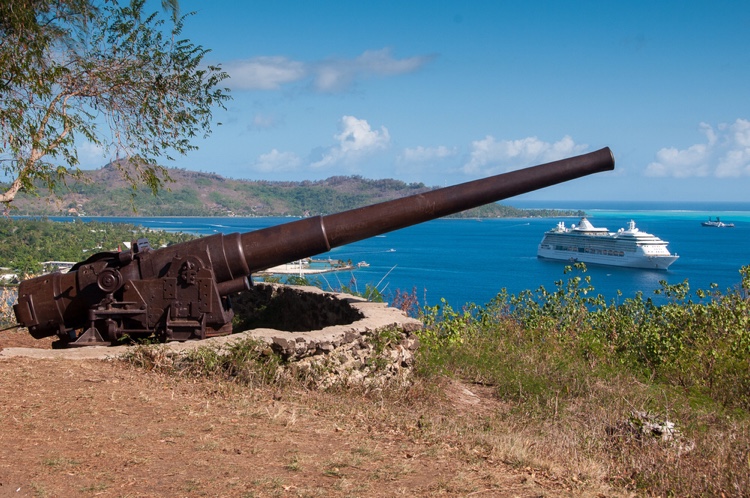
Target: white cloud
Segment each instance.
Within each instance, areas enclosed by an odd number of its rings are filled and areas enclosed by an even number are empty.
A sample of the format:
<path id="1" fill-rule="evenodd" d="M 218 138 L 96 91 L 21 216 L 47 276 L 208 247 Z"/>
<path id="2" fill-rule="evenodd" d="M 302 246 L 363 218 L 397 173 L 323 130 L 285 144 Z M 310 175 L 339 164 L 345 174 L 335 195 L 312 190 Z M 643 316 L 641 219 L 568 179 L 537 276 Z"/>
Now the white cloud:
<path id="1" fill-rule="evenodd" d="M 253 129 L 268 129 L 273 128 L 278 125 L 279 121 L 276 116 L 270 114 L 266 114 L 258 113 L 253 116 L 251 127 Z"/>
<path id="2" fill-rule="evenodd" d="M 384 126 L 379 130 L 373 130 L 367 121 L 351 116 L 343 116 L 341 122 L 342 132 L 333 136 L 338 141 L 338 145 L 327 149 L 320 160 L 310 165 L 314 168 L 321 168 L 339 164 L 352 164 L 362 158 L 370 155 L 380 150 L 386 149 L 390 144 L 390 136 L 388 131 Z"/>
<path id="3" fill-rule="evenodd" d="M 263 56 L 250 59 L 234 61 L 227 64 L 225 70 L 230 76 L 228 83 L 231 88 L 239 90 L 277 90 L 284 84 L 300 80 L 307 75 L 305 64 L 279 56 Z"/>
<path id="4" fill-rule="evenodd" d="M 679 150 L 675 148 L 663 148 L 656 153 L 657 161 L 649 164 L 646 170 L 647 176 L 661 176 L 688 177 L 694 176 L 703 177 L 708 176 L 709 170 L 707 162 L 709 155 L 709 147 L 705 144 L 697 144 L 683 150 Z"/>
<path id="5" fill-rule="evenodd" d="M 520 168 L 561 159 L 579 154 L 586 150 L 588 146 L 584 144 L 576 144 L 571 137 L 567 136 L 554 143 L 543 142 L 536 137 L 530 137 L 517 140 L 505 140 L 497 141 L 493 136 L 488 136 L 483 139 L 472 142 L 469 161 L 462 168 L 464 173 L 472 175 L 480 174 L 484 176 L 509 171 Z"/>
<path id="6" fill-rule="evenodd" d="M 225 69 L 230 76 L 227 85 L 236 90 L 277 90 L 286 84 L 302 81 L 311 77 L 313 86 L 318 92 L 333 93 L 347 90 L 355 81 L 373 77 L 385 77 L 414 72 L 433 59 L 433 56 L 418 56 L 401 59 L 394 58 L 391 49 L 386 49 L 367 51 L 353 59 L 339 58 L 310 63 L 297 61 L 281 56 L 261 56 L 250 59 L 233 61 L 226 64 Z"/>
<path id="7" fill-rule="evenodd" d="M 706 142 L 692 145 L 685 149 L 679 149 L 672 147 L 660 149 L 656 154 L 656 160 L 648 165 L 645 172 L 646 176 L 659 177 L 674 177 L 678 178 L 714 176 L 720 178 L 750 176 L 750 121 L 743 119 L 738 119 L 732 124 L 721 123 L 715 129 L 707 123 L 700 123 L 700 129 L 706 138 Z"/>
<path id="8" fill-rule="evenodd" d="M 100 168 L 106 163 L 111 160 L 110 155 L 105 147 L 94 144 L 86 140 L 76 145 L 76 152 L 78 156 L 79 164 L 82 169 L 96 168 Z"/>
<path id="9" fill-rule="evenodd" d="M 300 168 L 301 160 L 295 153 L 289 152 L 280 152 L 276 149 L 272 149 L 269 153 L 260 155 L 253 166 L 253 170 L 260 172 L 275 172 L 294 171 Z"/>
<path id="10" fill-rule="evenodd" d="M 392 50 L 388 48 L 378 50 L 366 51 L 361 55 L 353 59 L 331 59 L 313 65 L 314 83 L 316 90 L 328 93 L 338 92 L 347 89 L 356 80 L 379 76 L 383 77 L 414 72 L 433 59 L 433 56 L 420 56 L 402 59 L 395 59 L 392 54 Z"/>
<path id="11" fill-rule="evenodd" d="M 730 128 L 731 133 L 736 144 L 741 147 L 750 147 L 750 121 L 738 119 Z"/>
<path id="12" fill-rule="evenodd" d="M 428 147 L 418 146 L 414 148 L 406 148 L 398 158 L 399 162 L 408 163 L 421 163 L 440 160 L 457 155 L 456 147 L 450 148 L 445 146 L 441 146 L 430 148 Z"/>

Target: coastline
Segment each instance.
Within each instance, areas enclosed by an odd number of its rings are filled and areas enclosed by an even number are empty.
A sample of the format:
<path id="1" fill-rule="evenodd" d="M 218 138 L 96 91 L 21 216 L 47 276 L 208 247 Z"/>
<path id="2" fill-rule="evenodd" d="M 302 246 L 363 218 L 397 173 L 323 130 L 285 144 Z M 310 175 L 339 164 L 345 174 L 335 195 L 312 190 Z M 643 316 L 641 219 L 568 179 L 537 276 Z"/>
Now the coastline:
<path id="1" fill-rule="evenodd" d="M 346 281 L 356 279 L 360 287 L 377 283 L 379 290 L 416 292 L 422 304 L 436 304 L 442 297 L 459 306 L 469 302 L 485 304 L 504 288 L 513 295 L 523 291 L 535 291 L 541 286 L 553 290 L 556 281 L 569 279 L 564 273 L 565 264 L 540 260 L 536 256 L 538 246 L 545 232 L 564 219 L 577 223 L 573 218 L 521 218 L 477 219 L 443 218 L 336 248 L 324 256 L 345 261 L 366 261 L 370 266 L 344 271 Z M 587 268 L 596 293 L 619 302 L 640 292 L 646 297 L 664 301 L 664 296 L 654 296 L 654 291 L 660 289 L 662 281 L 674 285 L 689 281 L 691 291 L 708 288 L 715 283 L 721 291 L 740 284 L 740 267 L 750 264 L 750 255 L 743 249 L 750 240 L 750 211 L 717 212 L 688 209 L 666 211 L 646 209 L 653 206 L 645 204 L 631 211 L 610 210 L 611 205 L 587 206 L 596 208 L 587 212 L 597 226 L 616 231 L 633 218 L 640 229 L 658 236 L 669 243 L 669 250 L 681 258 L 665 272 L 600 266 Z M 149 229 L 203 235 L 252 231 L 295 220 L 290 217 L 86 217 L 81 220 L 137 224 Z M 719 230 L 700 226 L 710 216 L 720 216 L 723 221 L 736 223 L 736 227 Z M 81 218 L 61 217 L 52 220 L 71 221 Z"/>

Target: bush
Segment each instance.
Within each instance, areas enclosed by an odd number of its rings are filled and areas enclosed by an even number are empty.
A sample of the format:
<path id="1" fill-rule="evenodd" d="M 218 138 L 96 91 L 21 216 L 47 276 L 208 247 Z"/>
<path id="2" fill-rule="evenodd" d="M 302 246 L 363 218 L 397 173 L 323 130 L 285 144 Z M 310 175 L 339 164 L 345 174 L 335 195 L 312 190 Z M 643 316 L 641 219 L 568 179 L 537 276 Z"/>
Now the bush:
<path id="1" fill-rule="evenodd" d="M 555 290 L 539 289 L 509 296 L 504 290 L 485 306 L 467 305 L 459 313 L 443 301 L 440 306 L 423 308 L 425 329 L 421 332 L 417 363 L 421 376 L 446 375 L 492 388 L 497 397 L 510 406 L 510 414 L 537 435 L 540 459 L 564 461 L 584 455 L 606 467 L 614 484 L 656 496 L 743 496 L 750 483 L 747 467 L 750 457 L 750 267 L 741 268 L 741 287 L 721 293 L 715 287 L 691 293 L 687 282 L 663 286 L 656 294 L 667 299 L 661 306 L 640 294 L 617 305 L 595 294 L 584 265 L 567 268 L 568 280 L 555 282 Z M 650 439 L 627 427 L 634 413 L 655 413 L 677 427 L 671 440 Z M 571 449 L 560 450 L 561 441 Z"/>
<path id="2" fill-rule="evenodd" d="M 576 275 L 555 283 L 556 289 L 550 293 L 543 287 L 511 296 L 504 291 L 482 308 L 470 304 L 460 313 L 454 311 L 444 300 L 440 306 L 424 308 L 425 328 L 421 335 L 425 365 L 440 365 L 444 359 L 451 359 L 452 368 L 469 369 L 461 349 L 468 348 L 477 359 L 487 354 L 485 350 L 502 351 L 505 358 L 513 356 L 516 366 L 526 358 L 546 379 L 555 380 L 549 369 L 599 369 L 603 374 L 624 368 L 644 381 L 661 383 L 706 396 L 728 407 L 750 409 L 750 302 L 747 295 L 750 284 L 750 266 L 740 269 L 742 286 L 723 295 L 714 288 L 695 292 L 698 301 L 691 300 L 688 282 L 668 286 L 665 281 L 656 293 L 667 297 L 667 304 L 658 305 L 640 294 L 619 304 L 608 303 L 599 295 L 594 295 L 589 276 Z M 525 390 L 517 368 L 509 375 L 520 382 L 515 391 Z M 566 274 L 575 271 L 585 273 L 585 265 L 578 264 L 575 268 L 567 267 Z M 536 376 L 529 373 L 523 376 L 533 383 Z M 550 381 L 549 389 L 561 388 Z M 488 365 L 494 362 L 483 360 Z"/>

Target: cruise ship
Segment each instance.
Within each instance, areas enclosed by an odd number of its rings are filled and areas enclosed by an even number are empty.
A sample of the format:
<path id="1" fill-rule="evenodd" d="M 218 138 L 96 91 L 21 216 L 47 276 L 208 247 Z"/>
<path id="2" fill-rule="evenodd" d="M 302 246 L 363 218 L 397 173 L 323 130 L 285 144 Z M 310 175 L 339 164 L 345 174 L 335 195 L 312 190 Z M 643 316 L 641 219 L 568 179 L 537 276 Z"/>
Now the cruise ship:
<path id="1" fill-rule="evenodd" d="M 640 231 L 631 219 L 627 229 L 620 228 L 616 233 L 609 232 L 606 228 L 595 228 L 584 216 L 578 224 L 567 228 L 562 221 L 554 228 L 546 232 L 539 246 L 537 255 L 539 258 L 602 265 L 665 270 L 679 257 L 675 254 L 671 254 L 667 248 L 667 242 L 654 235 Z"/>

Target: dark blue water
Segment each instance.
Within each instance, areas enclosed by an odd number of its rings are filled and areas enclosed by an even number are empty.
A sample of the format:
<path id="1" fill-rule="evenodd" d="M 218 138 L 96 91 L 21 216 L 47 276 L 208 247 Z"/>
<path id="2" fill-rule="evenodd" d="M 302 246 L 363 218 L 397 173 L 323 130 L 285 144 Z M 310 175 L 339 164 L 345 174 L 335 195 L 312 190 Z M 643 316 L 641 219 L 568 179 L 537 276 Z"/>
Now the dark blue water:
<path id="1" fill-rule="evenodd" d="M 444 296 L 455 308 L 469 302 L 485 304 L 503 288 L 514 294 L 541 286 L 552 289 L 555 281 L 568 278 L 563 274 L 564 263 L 537 260 L 536 250 L 544 232 L 563 219 L 496 219 L 473 220 L 440 219 L 334 249 L 328 255 L 332 258 L 356 262 L 365 261 L 371 266 L 350 272 L 332 273 L 317 278 L 337 289 L 343 284 L 364 290 L 366 284 L 375 285 L 387 295 L 395 290 L 410 291 L 415 288 L 421 304 L 434 305 Z M 641 230 L 654 234 L 669 242 L 669 249 L 681 257 L 666 271 L 590 266 L 588 271 L 596 291 L 609 299 L 616 299 L 618 289 L 626 299 L 641 290 L 648 297 L 659 287 L 661 279 L 673 285 L 688 280 L 692 290 L 709 288 L 715 282 L 721 291 L 738 286 L 740 281 L 739 268 L 750 263 L 750 204 L 674 206 L 655 204 L 606 205 L 600 202 L 592 205 L 542 203 L 518 202 L 521 207 L 565 207 L 586 210 L 593 224 L 615 231 L 634 219 Z M 201 234 L 244 232 L 292 221 L 288 218 L 98 218 L 103 221 L 120 221 L 139 224 L 152 228 Z M 710 216 L 720 216 L 724 222 L 735 222 L 735 228 L 704 228 L 699 224 Z M 575 218 L 564 219 L 567 224 L 578 222 Z"/>

